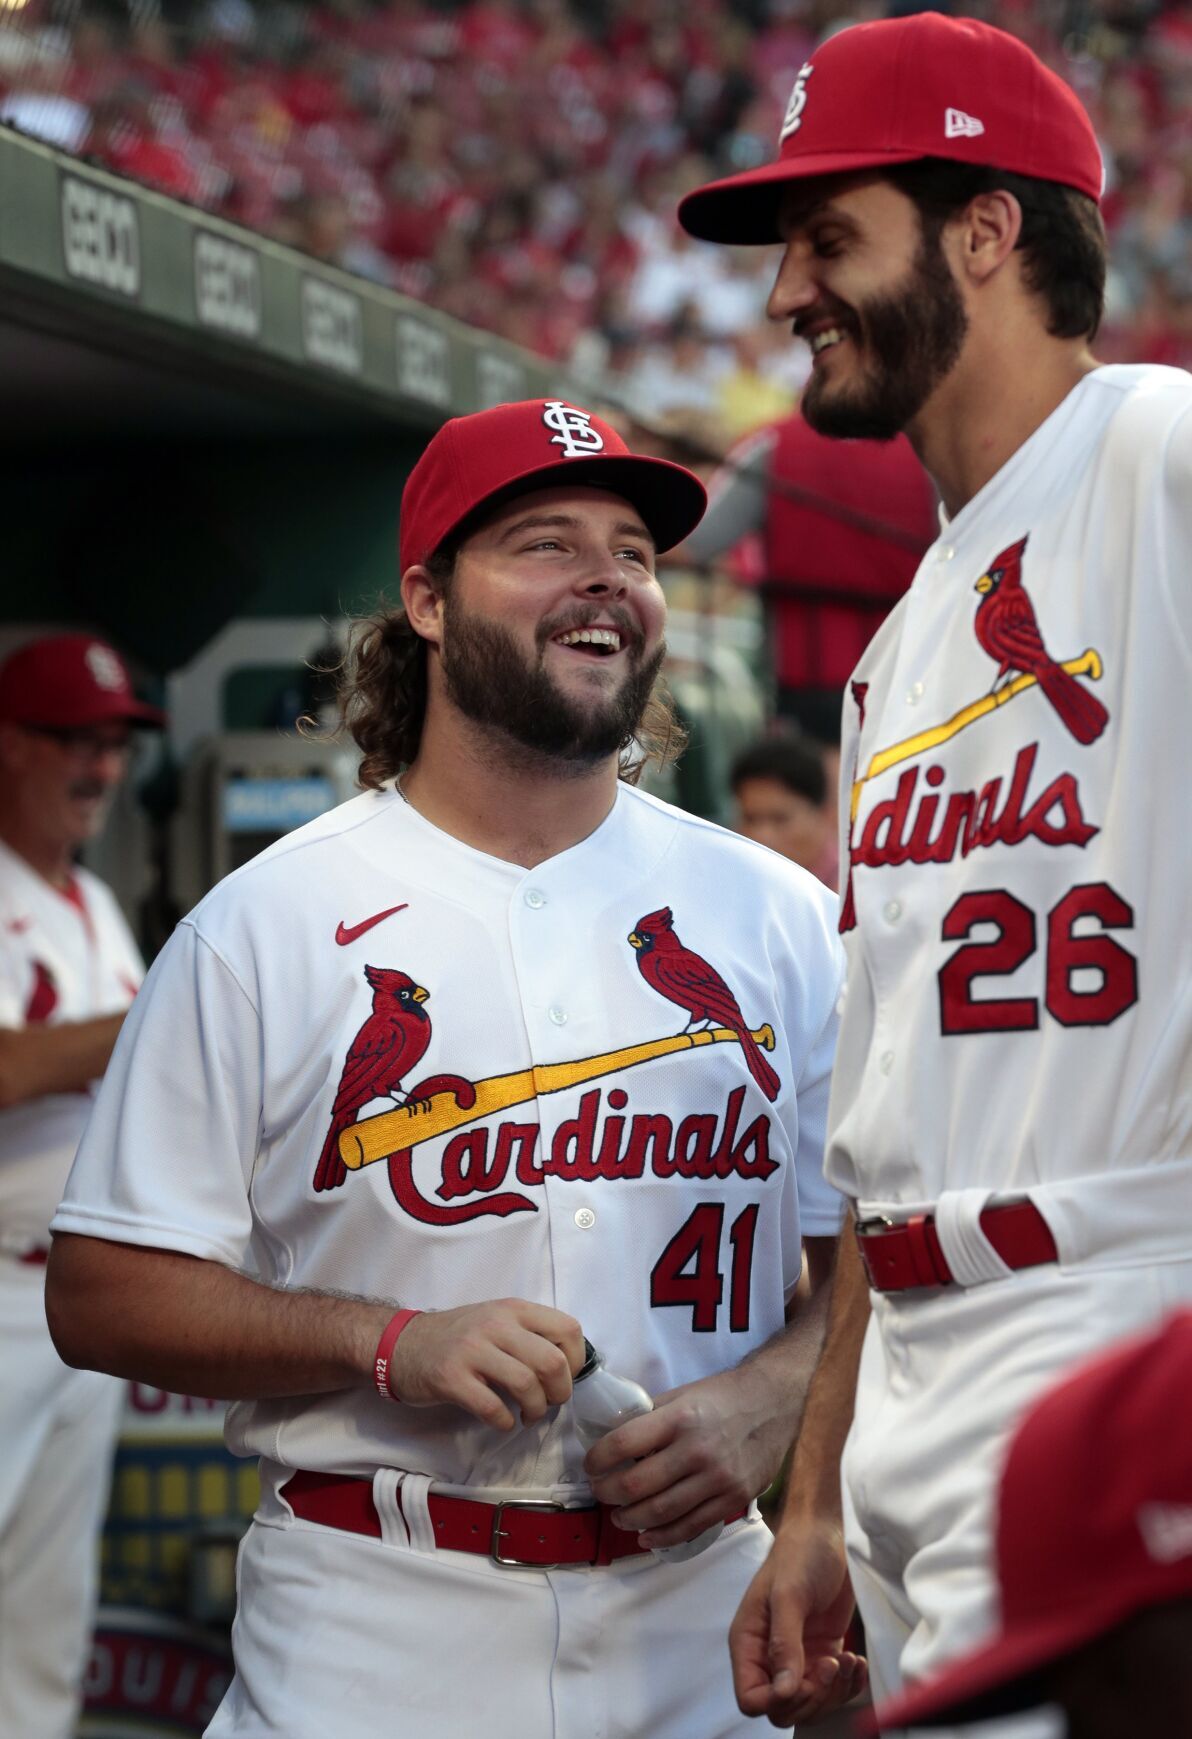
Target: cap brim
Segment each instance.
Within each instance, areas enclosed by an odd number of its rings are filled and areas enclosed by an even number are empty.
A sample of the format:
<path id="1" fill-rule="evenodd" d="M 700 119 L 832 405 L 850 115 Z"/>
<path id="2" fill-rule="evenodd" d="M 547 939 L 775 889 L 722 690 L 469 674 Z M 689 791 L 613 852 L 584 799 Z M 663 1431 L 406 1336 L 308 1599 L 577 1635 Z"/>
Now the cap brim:
<path id="1" fill-rule="evenodd" d="M 702 518 L 707 506 L 707 493 L 699 479 L 685 468 L 670 461 L 643 456 L 609 454 L 534 467 L 507 482 L 472 508 L 444 532 L 441 541 L 459 533 L 469 522 L 482 519 L 509 500 L 538 488 L 596 485 L 622 496 L 638 509 L 659 553 L 671 549 L 690 534 Z"/>
<path id="2" fill-rule="evenodd" d="M 983 1721 L 1037 1707 L 1045 1699 L 1039 1686 L 1042 1671 L 1112 1628 L 1132 1608 L 1128 1595 L 1124 1602 L 1120 1597 L 1100 1612 L 1066 1613 L 1022 1631 L 1007 1633 L 957 1663 L 935 1679 L 858 1717 L 855 1727 L 856 1739 L 876 1739 L 909 1729 Z"/>
<path id="3" fill-rule="evenodd" d="M 120 716 L 132 724 L 155 729 L 165 729 L 169 721 L 164 711 L 146 703 L 137 701 L 130 707 L 122 709 Z"/>
<path id="4" fill-rule="evenodd" d="M 921 150 L 868 151 L 827 153 L 779 159 L 760 168 L 704 185 L 685 196 L 678 205 L 678 218 L 684 229 L 697 239 L 737 245 L 773 244 L 783 240 L 777 224 L 785 186 L 806 179 L 879 168 L 916 160 L 923 155 Z"/>
<path id="5" fill-rule="evenodd" d="M 164 730 L 168 723 L 167 716 L 161 709 L 134 699 L 114 702 L 110 707 L 82 706 L 71 709 L 56 709 L 54 716 L 44 716 L 34 711 L 21 710 L 19 717 L 12 713 L 0 713 L 8 722 L 49 729 L 83 729 L 106 724 L 127 723 L 135 726 Z"/>

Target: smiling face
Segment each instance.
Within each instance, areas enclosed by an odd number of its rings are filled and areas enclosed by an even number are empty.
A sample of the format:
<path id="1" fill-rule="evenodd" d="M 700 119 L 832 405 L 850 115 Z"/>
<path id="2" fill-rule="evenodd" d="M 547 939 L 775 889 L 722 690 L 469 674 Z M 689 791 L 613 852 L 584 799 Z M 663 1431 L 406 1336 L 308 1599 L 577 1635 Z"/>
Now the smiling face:
<path id="1" fill-rule="evenodd" d="M 654 572 L 654 544 L 636 509 L 624 499 L 598 488 L 558 486 L 518 497 L 501 508 L 464 542 L 438 612 L 441 679 L 446 698 L 465 717 L 532 751 L 582 767 L 615 754 L 632 737 L 648 701 L 663 656 L 664 598 Z"/>
<path id="2" fill-rule="evenodd" d="M 131 726 L 121 720 L 85 728 L 57 731 L 7 723 L 0 725 L 0 780 L 5 788 L 2 810 L 13 814 L 23 837 L 32 834 L 48 849 L 68 856 L 100 833 L 113 798 L 126 773 L 132 742 Z"/>
<path id="3" fill-rule="evenodd" d="M 767 307 L 772 319 L 788 319 L 813 352 L 813 371 L 802 398 L 803 414 L 814 429 L 830 437 L 891 439 L 909 425 L 957 361 L 969 327 L 965 304 L 939 238 L 925 233 L 913 201 L 883 179 L 866 174 L 818 179 L 793 188 L 786 198 L 779 224 L 787 245 Z"/>

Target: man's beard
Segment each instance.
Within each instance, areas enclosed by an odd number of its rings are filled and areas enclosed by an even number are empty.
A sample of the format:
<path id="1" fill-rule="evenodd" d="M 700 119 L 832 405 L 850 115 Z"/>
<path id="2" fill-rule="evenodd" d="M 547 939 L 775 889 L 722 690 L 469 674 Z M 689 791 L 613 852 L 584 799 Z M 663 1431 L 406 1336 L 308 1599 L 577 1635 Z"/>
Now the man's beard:
<path id="1" fill-rule="evenodd" d="M 818 433 L 835 438 L 890 440 L 903 431 L 956 362 L 968 329 L 968 319 L 961 296 L 937 237 L 923 236 L 902 286 L 859 304 L 854 312 L 841 307 L 838 323 L 847 334 L 868 374 L 856 384 L 832 390 L 825 376 L 814 371 L 800 401 L 805 419 Z"/>
<path id="2" fill-rule="evenodd" d="M 529 662 L 511 633 L 496 621 L 466 611 L 449 595 L 445 601 L 442 667 L 447 693 L 459 711 L 476 724 L 496 732 L 524 750 L 559 763 L 571 764 L 577 771 L 619 752 L 633 739 L 645 712 L 666 650 L 663 644 L 647 659 L 642 659 L 640 635 L 626 622 L 621 631 L 630 644 L 629 671 L 616 691 L 581 703 L 562 691 L 542 664 L 547 635 L 540 635 L 537 662 Z M 563 631 L 557 623 L 550 632 Z"/>

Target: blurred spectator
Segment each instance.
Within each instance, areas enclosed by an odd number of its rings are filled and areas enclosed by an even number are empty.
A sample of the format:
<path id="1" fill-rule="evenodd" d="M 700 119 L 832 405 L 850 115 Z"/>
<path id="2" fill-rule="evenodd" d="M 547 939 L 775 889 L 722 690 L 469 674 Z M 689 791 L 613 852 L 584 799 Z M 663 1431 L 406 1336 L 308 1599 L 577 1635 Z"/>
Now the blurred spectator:
<path id="1" fill-rule="evenodd" d="M 0 102 L 0 120 L 42 141 L 68 151 L 79 151 L 87 134 L 90 118 L 87 105 L 66 92 L 71 69 L 65 45 L 49 32 L 33 35 L 7 24 L 0 27 L 0 80 L 4 89 Z"/>
<path id="2" fill-rule="evenodd" d="M 738 332 L 733 343 L 733 365 L 720 380 L 717 397 L 717 415 L 722 435 L 732 443 L 756 429 L 776 423 L 794 411 L 797 394 L 785 361 L 799 352 L 789 344 L 788 336 L 776 327 L 750 327 Z"/>
<path id="3" fill-rule="evenodd" d="M 888 443 L 832 440 L 815 433 L 799 413 L 744 441 L 712 482 L 708 514 L 680 551 L 683 558 L 705 565 L 753 538 L 753 557 L 738 568 L 739 578 L 761 588 L 769 620 L 769 641 L 775 669 L 778 711 L 827 743 L 838 742 L 842 691 L 862 651 L 911 580 L 921 556 L 938 531 L 933 487 L 904 436 Z"/>
<path id="4" fill-rule="evenodd" d="M 831 797 L 823 755 L 811 739 L 778 734 L 754 744 L 740 754 L 731 768 L 730 781 L 736 805 L 736 827 L 743 835 L 780 853 L 815 875 L 834 891 L 838 887 L 839 853 L 835 822 L 836 806 Z"/>
<path id="5" fill-rule="evenodd" d="M 1158 1330 L 1081 1366 L 1031 1408 L 1011 1443 L 1001 1480 L 995 1545 L 1001 1605 L 1000 1632 L 982 1650 L 951 1665 L 944 1675 L 862 1719 L 861 1734 L 968 1724 L 1052 1703 L 1064 1710 L 1070 1739 L 1171 1739 L 1192 1733 L 1192 1365 L 1192 1312 L 1180 1311 Z"/>

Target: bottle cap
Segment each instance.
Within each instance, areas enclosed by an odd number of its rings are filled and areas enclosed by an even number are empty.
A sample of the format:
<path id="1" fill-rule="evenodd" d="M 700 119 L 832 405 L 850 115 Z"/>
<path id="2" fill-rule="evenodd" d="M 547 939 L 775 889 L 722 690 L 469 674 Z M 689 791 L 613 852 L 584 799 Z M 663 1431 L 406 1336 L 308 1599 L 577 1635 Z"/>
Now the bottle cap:
<path id="1" fill-rule="evenodd" d="M 591 1343 L 585 1338 L 584 1342 L 585 1352 L 585 1361 L 573 1378 L 573 1384 L 578 1382 L 590 1376 L 603 1362 L 601 1356 Z"/>

